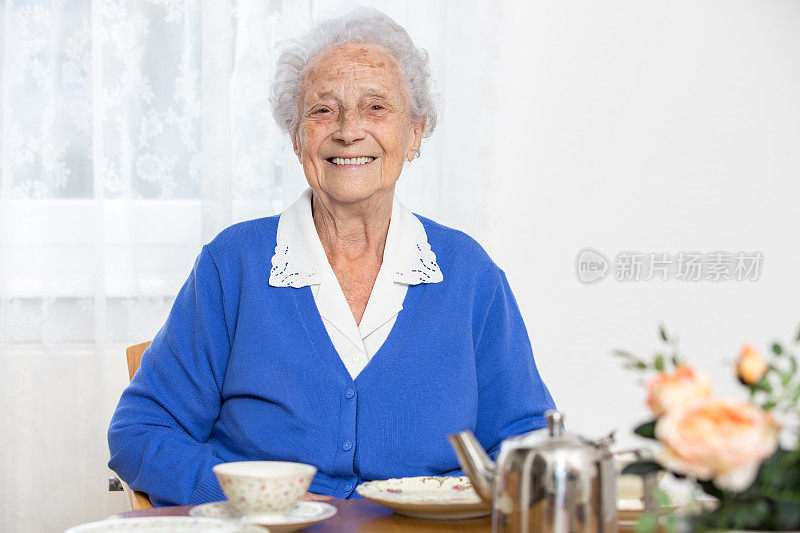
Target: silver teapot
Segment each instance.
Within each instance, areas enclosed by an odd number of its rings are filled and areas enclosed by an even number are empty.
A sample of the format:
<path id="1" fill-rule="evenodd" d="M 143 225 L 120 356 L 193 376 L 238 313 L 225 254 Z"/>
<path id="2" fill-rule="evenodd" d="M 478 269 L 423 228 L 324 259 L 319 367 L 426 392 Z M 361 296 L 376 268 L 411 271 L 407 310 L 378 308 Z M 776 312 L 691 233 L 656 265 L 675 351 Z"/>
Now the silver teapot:
<path id="1" fill-rule="evenodd" d="M 563 431 L 563 414 L 550 410 L 546 414 L 549 431 L 539 431 L 509 438 L 502 442 L 496 463 L 493 463 L 473 434 L 469 430 L 448 436 L 462 467 L 470 478 L 477 493 L 483 500 L 492 505 L 492 532 L 497 533 L 513 532 L 518 533 L 605 533 L 617 531 L 617 495 L 614 456 L 609 449 L 613 435 L 596 443 Z M 654 485 L 653 479 L 644 479 L 645 509 L 653 509 Z"/>

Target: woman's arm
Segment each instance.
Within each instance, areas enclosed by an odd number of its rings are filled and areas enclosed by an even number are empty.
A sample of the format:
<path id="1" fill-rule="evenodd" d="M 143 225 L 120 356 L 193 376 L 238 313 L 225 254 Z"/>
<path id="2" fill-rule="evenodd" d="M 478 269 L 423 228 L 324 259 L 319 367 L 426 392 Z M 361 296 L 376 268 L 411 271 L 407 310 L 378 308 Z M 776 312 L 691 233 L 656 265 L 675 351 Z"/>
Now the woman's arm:
<path id="1" fill-rule="evenodd" d="M 544 414 L 547 410 L 556 408 L 554 402 L 535 365 L 531 344 L 521 314 L 504 273 L 501 269 L 498 283 L 479 333 L 476 345 L 476 361 L 478 385 L 478 413 L 475 435 L 492 458 L 496 458 L 502 440 L 510 436 L 546 427 Z"/>
<path id="2" fill-rule="evenodd" d="M 220 397 L 231 341 L 224 312 L 222 291 L 219 273 L 210 252 L 204 247 L 197 259 L 190 275 L 178 294 L 167 320 L 143 356 L 141 366 L 123 393 L 110 425 L 108 438 L 111 455 L 109 466 L 134 489 L 146 492 L 155 505 L 188 504 L 225 499 L 211 468 L 222 461 L 216 457 L 207 441 L 220 411 Z"/>

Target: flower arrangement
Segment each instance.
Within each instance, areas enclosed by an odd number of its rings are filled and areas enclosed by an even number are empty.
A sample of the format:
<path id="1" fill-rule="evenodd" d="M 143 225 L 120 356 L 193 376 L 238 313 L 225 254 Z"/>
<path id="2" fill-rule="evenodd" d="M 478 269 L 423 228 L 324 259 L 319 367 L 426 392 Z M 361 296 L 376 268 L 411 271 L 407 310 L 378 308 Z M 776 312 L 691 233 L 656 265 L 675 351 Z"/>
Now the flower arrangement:
<path id="1" fill-rule="evenodd" d="M 739 529 L 783 531 L 800 529 L 800 439 L 796 430 L 800 412 L 800 376 L 797 356 L 784 344 L 776 342 L 771 346 L 771 356 L 768 361 L 751 345 L 745 344 L 736 363 L 736 377 L 748 391 L 747 399 L 733 399 L 716 396 L 706 375 L 685 362 L 679 351 L 677 340 L 662 327 L 658 331 L 665 346 L 648 361 L 620 349 L 614 353 L 624 360 L 625 367 L 646 374 L 647 404 L 654 418 L 634 429 L 635 434 L 658 441 L 660 450 L 655 461 L 642 461 L 629 466 L 622 472 L 642 475 L 665 469 L 680 478 L 694 479 L 701 491 L 719 500 L 713 509 L 697 507 L 687 521 L 694 530 L 723 529 Z M 639 532 L 657 528 L 657 516 L 642 516 Z M 796 349 L 800 344 L 799 331 L 791 348 Z M 676 522 L 669 519 L 667 529 L 674 529 Z M 659 497 L 660 503 L 666 503 L 663 492 Z"/>

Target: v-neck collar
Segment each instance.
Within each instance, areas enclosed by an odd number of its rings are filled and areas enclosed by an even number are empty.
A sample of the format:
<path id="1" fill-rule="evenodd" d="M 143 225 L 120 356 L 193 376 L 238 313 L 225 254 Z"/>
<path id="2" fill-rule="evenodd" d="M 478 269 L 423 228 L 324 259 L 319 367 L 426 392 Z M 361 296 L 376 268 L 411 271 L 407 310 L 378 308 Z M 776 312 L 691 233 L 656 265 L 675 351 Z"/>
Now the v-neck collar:
<path id="1" fill-rule="evenodd" d="M 319 313 L 314 313 L 315 303 L 310 285 L 292 293 L 299 320 L 323 362 L 327 366 L 333 365 L 332 371 L 342 382 L 350 384 L 355 383 L 361 391 L 383 373 L 382 368 L 389 364 L 394 354 L 399 351 L 417 320 L 427 285 L 410 286 L 402 303 L 404 312 L 400 313 L 385 341 L 359 374 L 353 378 L 336 350 Z"/>

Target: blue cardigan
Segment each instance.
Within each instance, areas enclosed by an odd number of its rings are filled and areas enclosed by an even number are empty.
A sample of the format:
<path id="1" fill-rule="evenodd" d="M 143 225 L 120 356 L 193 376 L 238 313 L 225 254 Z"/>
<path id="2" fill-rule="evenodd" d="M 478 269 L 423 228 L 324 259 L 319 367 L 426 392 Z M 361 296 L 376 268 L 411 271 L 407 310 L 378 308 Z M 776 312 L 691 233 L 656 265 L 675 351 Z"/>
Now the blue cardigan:
<path id="1" fill-rule="evenodd" d="M 494 458 L 504 437 L 544 427 L 543 413 L 555 405 L 537 371 L 529 339 L 517 305 L 504 275 L 475 241 L 463 233 L 420 217 L 444 277 L 443 283 L 410 285 L 391 334 L 356 379 L 352 379 L 331 343 L 309 288 L 273 287 L 267 283 L 277 232 L 278 215 L 232 225 L 203 247 L 164 324 L 143 356 L 140 368 L 121 397 L 109 429 L 110 467 L 133 488 L 148 493 L 154 505 L 193 504 L 225 499 L 211 468 L 221 462 L 244 460 L 282 460 L 309 463 L 319 468 L 309 491 L 344 498 L 358 495 L 353 490 L 362 481 L 406 476 L 460 474 L 458 462 L 446 435 L 470 428 Z"/>

